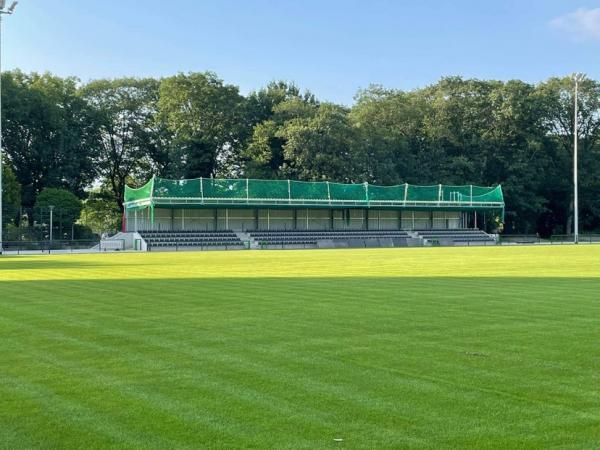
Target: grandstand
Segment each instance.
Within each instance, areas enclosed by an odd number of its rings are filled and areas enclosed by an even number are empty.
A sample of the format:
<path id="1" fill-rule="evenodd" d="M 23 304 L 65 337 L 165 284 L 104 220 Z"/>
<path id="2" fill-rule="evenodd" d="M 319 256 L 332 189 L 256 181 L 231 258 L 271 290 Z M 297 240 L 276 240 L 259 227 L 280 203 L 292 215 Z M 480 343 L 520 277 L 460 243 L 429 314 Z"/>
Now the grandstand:
<path id="1" fill-rule="evenodd" d="M 423 245 L 486 245 L 495 243 L 495 238 L 477 227 L 487 217 L 504 217 L 504 200 L 501 186 L 488 187 L 443 185 L 419 186 L 407 184 L 387 186 L 282 180 L 222 179 L 204 178 L 185 180 L 171 180 L 154 177 L 138 189 L 126 187 L 125 196 L 124 233 L 135 233 L 148 249 L 171 248 L 306 248 L 329 247 L 389 247 Z"/>

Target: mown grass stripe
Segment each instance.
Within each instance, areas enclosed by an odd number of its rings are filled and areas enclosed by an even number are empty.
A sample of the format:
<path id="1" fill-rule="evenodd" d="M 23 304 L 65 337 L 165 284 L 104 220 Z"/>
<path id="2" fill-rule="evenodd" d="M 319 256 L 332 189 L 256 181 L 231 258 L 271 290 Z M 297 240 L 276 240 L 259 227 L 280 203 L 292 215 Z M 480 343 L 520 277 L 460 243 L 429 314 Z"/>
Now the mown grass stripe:
<path id="1" fill-rule="evenodd" d="M 76 447 L 77 438 L 90 447 L 118 446 L 116 440 L 132 448 L 198 447 L 293 448 L 331 448 L 333 436 L 341 436 L 346 448 L 494 448 L 587 447 L 600 440 L 600 393 L 597 388 L 600 365 L 600 302 L 596 301 L 600 280 L 600 260 L 594 246 L 562 248 L 429 249 L 342 251 L 167 253 L 162 254 L 78 255 L 0 259 L 0 376 L 14 383 L 1 388 L 0 432 L 10 436 L 12 447 L 31 448 L 47 431 L 56 447 Z M 32 392 L 49 393 L 45 403 L 33 403 L 13 387 L 18 379 Z M 100 422 L 98 430 L 86 422 L 93 416 Z M 119 437 L 119 427 L 125 427 L 130 435 Z M 72 416 L 83 410 L 83 422 Z M 15 429 L 25 437 L 15 442 Z M 102 428 L 113 424 L 112 433 Z"/>

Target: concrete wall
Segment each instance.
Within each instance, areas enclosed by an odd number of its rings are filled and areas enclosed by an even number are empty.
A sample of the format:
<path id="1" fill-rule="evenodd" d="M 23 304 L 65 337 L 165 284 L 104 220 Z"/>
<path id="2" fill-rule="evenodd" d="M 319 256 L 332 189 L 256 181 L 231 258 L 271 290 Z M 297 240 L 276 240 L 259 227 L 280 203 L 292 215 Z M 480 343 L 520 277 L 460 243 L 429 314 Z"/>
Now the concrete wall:
<path id="1" fill-rule="evenodd" d="M 280 210 L 258 209 L 258 226 L 251 229 L 268 230 L 294 230 L 294 210 Z"/>
<path id="2" fill-rule="evenodd" d="M 361 230 L 366 229 L 367 214 L 365 210 L 345 209 L 340 210 L 333 210 L 333 229 L 338 230 Z"/>
<path id="3" fill-rule="evenodd" d="M 401 229 L 401 220 L 402 214 L 407 214 L 400 211 L 382 210 L 369 210 L 369 230 L 396 230 Z"/>

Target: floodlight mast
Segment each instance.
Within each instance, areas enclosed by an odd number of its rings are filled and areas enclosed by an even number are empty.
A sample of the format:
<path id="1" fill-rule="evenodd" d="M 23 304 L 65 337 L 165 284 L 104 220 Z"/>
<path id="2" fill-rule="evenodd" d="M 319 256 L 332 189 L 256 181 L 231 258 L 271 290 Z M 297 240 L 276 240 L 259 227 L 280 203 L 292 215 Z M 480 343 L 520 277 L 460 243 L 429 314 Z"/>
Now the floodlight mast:
<path id="1" fill-rule="evenodd" d="M 2 27 L 1 29 L 3 15 L 12 15 L 19 1 L 14 1 L 8 9 L 5 9 L 6 4 L 6 0 L 0 0 L 0 255 L 4 254 L 3 253 L 3 205 L 2 199 L 3 189 L 2 179 L 3 159 L 2 121 L 2 110 L 1 93 L 2 83 L 1 52 L 2 42 L 1 37 Z"/>
<path id="2" fill-rule="evenodd" d="M 573 224 L 574 222 L 573 231 L 573 240 L 574 244 L 579 244 L 579 223 L 578 200 L 578 85 L 585 79 L 585 75 L 581 73 L 575 73 L 571 76 L 574 83 L 574 127 L 573 134 L 574 132 L 573 161 L 573 183 L 574 187 L 573 198 Z"/>

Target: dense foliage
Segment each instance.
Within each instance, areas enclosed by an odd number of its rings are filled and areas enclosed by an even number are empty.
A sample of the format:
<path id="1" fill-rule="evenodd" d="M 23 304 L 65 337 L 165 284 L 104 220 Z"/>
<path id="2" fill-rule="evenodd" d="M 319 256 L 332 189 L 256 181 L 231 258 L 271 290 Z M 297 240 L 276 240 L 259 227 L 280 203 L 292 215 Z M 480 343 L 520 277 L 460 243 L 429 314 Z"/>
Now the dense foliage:
<path id="1" fill-rule="evenodd" d="M 79 217 L 82 209 L 82 203 L 80 199 L 71 192 L 64 189 L 52 188 L 44 188 L 37 197 L 34 207 L 35 214 L 39 222 L 43 222 L 47 211 L 53 208 L 53 219 L 62 227 L 72 227 Z"/>
<path id="2" fill-rule="evenodd" d="M 93 186 L 103 185 L 103 208 L 118 216 L 106 201 L 122 210 L 124 184 L 143 182 L 153 174 L 177 179 L 202 176 L 276 178 L 381 183 L 504 185 L 507 204 L 506 231 L 549 234 L 570 232 L 572 212 L 573 85 L 569 78 L 556 78 L 534 85 L 515 80 L 504 82 L 449 77 L 429 86 L 409 92 L 373 86 L 359 92 L 352 107 L 322 102 L 288 82 L 274 82 L 245 96 L 212 73 L 180 74 L 162 79 L 135 79 L 98 80 L 83 84 L 75 79 L 13 71 L 3 74 L 3 115 L 8 165 L 20 187 L 22 206 L 32 207 L 43 188 L 66 188 L 83 199 Z M 600 83 L 588 79 L 580 85 L 579 105 L 580 145 L 581 225 L 588 231 L 600 228 L 600 157 Z"/>

